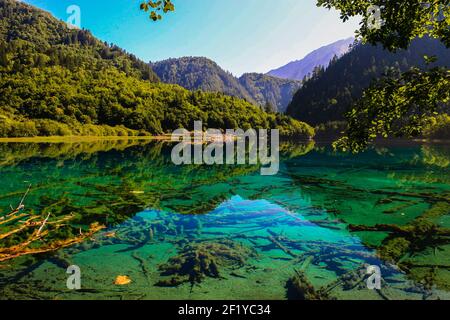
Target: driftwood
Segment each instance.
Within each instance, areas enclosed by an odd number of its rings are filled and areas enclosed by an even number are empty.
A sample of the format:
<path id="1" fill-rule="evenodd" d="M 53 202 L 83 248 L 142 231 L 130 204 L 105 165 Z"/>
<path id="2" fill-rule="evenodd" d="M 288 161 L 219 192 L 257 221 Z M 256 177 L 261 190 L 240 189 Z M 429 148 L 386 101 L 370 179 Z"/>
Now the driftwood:
<path id="1" fill-rule="evenodd" d="M 272 243 L 276 245 L 276 246 L 287 254 L 295 258 L 298 258 L 298 256 L 289 249 L 279 242 L 274 236 L 270 236 L 269 239 Z"/>
<path id="2" fill-rule="evenodd" d="M 7 214 L 6 217 L 8 217 L 14 215 L 18 213 L 24 209 L 25 209 L 25 207 L 24 203 L 25 199 L 30 191 L 31 187 L 31 183 L 23 196 L 22 197 L 20 202 L 15 209 L 11 206 L 11 210 L 13 210 Z"/>
<path id="3" fill-rule="evenodd" d="M 39 236 L 46 224 L 47 223 L 50 216 L 50 212 L 48 215 L 42 223 L 40 227 L 37 232 L 37 236 Z"/>
<path id="4" fill-rule="evenodd" d="M 55 241 L 47 245 L 37 248 L 31 249 L 27 247 L 32 243 L 41 239 L 42 239 L 50 233 L 46 230 L 39 233 L 36 231 L 23 243 L 7 248 L 0 249 L 0 262 L 6 261 L 12 259 L 27 255 L 37 254 L 55 251 L 63 248 L 71 246 L 75 244 L 80 243 L 86 239 L 90 238 L 96 233 L 106 227 L 95 223 L 90 226 L 89 231 L 76 237 L 70 239 Z"/>
<path id="5" fill-rule="evenodd" d="M 12 239 L 13 244 L 6 247 L 0 247 L 0 262 L 2 262 L 23 256 L 51 252 L 83 242 L 85 239 L 90 238 L 97 232 L 106 228 L 98 223 L 92 223 L 86 233 L 80 231 L 79 235 L 65 239 L 56 238 L 52 239 L 53 231 L 65 227 L 71 227 L 66 224 L 75 218 L 75 213 L 70 213 L 50 221 L 51 214 L 49 212 L 44 219 L 40 214 L 35 214 L 22 212 L 25 208 L 25 200 L 31 189 L 31 184 L 23 195 L 19 203 L 15 209 L 11 206 L 12 211 L 0 218 L 0 226 L 3 230 L 0 233 L 0 240 L 11 238 L 13 235 L 17 237 Z M 47 210 L 59 204 L 62 200 L 46 208 Z"/>
<path id="6" fill-rule="evenodd" d="M 16 220 L 18 220 L 27 216 L 29 215 L 25 213 L 23 213 L 15 216 L 7 215 L 8 219 L 0 221 L 0 225 L 5 225 L 10 223 Z"/>
<path id="7" fill-rule="evenodd" d="M 35 221 L 34 223 L 33 221 L 39 218 L 36 216 L 30 218 L 26 221 L 18 228 L 5 233 L 4 234 L 0 234 L 0 240 L 4 239 L 12 235 L 20 232 L 26 229 L 35 225 Z"/>

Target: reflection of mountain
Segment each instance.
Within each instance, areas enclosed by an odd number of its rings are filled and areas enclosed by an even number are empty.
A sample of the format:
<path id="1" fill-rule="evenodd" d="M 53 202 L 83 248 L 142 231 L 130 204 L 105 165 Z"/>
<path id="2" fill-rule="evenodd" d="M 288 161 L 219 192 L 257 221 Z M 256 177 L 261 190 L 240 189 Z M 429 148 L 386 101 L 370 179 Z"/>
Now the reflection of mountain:
<path id="1" fill-rule="evenodd" d="M 0 186 L 0 208 L 8 208 L 10 203 L 14 202 L 24 186 L 24 182 L 33 184 L 33 191 L 29 198 L 34 200 L 34 206 L 40 202 L 39 197 L 48 195 L 57 198 L 66 193 L 77 203 L 85 203 L 86 199 L 85 193 L 97 193 L 97 201 L 103 201 L 114 195 L 115 191 L 121 194 L 137 190 L 146 191 L 136 196 L 149 206 L 159 207 L 161 199 L 185 198 L 194 185 L 198 187 L 231 179 L 235 176 L 248 174 L 259 170 L 259 166 L 194 166 L 175 166 L 171 160 L 171 152 L 173 145 L 160 142 L 117 141 L 101 141 L 96 143 L 88 142 L 62 144 L 27 144 L 0 144 L 3 160 L 0 164 L 0 171 L 3 179 L 11 183 Z M 205 213 L 205 202 L 208 209 L 226 199 L 223 195 L 211 192 L 198 199 L 198 203 L 190 201 L 184 210 L 195 211 L 195 213 Z M 38 168 L 39 174 L 34 173 Z"/>
<path id="2" fill-rule="evenodd" d="M 182 213 L 206 213 L 233 194 L 233 188 L 210 190 L 199 198 L 192 186 L 197 188 L 232 180 L 236 177 L 259 173 L 260 165 L 229 165 L 215 166 L 199 165 L 175 166 L 171 160 L 171 152 L 174 144 L 158 141 L 119 140 L 121 141 L 104 140 L 93 142 L 61 143 L 16 143 L 0 144 L 0 171 L 3 179 L 11 182 L 7 185 L 1 185 L 0 208 L 7 208 L 19 196 L 24 185 L 32 182 L 34 191 L 30 197 L 38 204 L 40 196 L 49 194 L 58 199 L 65 191 L 76 203 L 85 202 L 83 192 L 98 194 L 98 201 L 115 195 L 108 193 L 121 192 L 120 189 L 145 191 L 145 194 L 135 195 L 149 206 L 162 207 Z M 283 159 L 303 155 L 313 149 L 312 141 L 309 145 L 281 143 L 281 155 Z M 39 167 L 39 175 L 33 172 Z M 43 182 L 42 176 L 47 177 Z"/>
<path id="3" fill-rule="evenodd" d="M 20 164 L 20 162 L 32 159 L 54 159 L 59 161 L 70 160 L 80 157 L 85 161 L 91 156 L 95 156 L 99 153 L 118 152 L 125 152 L 128 148 L 136 159 L 142 159 L 146 160 L 170 162 L 170 158 L 171 148 L 175 145 L 168 141 L 161 140 L 135 139 L 98 139 L 100 140 L 69 142 L 42 142 L 36 143 L 32 142 L 28 143 L 24 142 L 16 143 L 0 143 L 0 166 L 6 167 Z M 282 141 L 280 145 L 280 152 L 282 156 L 290 158 L 307 154 L 314 148 L 314 141 L 310 141 L 305 144 L 288 141 Z"/>

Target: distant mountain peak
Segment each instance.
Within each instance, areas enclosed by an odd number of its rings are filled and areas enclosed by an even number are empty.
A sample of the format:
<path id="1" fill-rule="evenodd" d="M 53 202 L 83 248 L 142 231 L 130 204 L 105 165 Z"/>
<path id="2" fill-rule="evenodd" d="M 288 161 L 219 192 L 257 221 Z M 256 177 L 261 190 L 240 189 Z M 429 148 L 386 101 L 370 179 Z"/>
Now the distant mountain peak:
<path id="1" fill-rule="evenodd" d="M 303 59 L 291 62 L 277 69 L 271 70 L 266 74 L 284 79 L 301 80 L 307 75 L 313 71 L 315 67 L 322 66 L 326 68 L 334 57 L 335 56 L 341 57 L 343 55 L 348 52 L 355 39 L 352 37 L 344 39 L 322 47 L 313 51 L 303 58 Z"/>

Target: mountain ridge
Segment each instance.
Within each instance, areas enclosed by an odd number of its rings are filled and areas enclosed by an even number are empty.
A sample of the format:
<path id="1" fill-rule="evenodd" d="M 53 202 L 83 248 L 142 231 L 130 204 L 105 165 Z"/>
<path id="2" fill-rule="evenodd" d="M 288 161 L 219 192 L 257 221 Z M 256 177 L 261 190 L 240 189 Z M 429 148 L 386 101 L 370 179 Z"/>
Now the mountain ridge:
<path id="1" fill-rule="evenodd" d="M 213 60 L 206 57 L 201 57 L 188 56 L 179 58 L 171 58 L 155 62 L 151 62 L 150 65 L 163 82 L 173 84 L 177 84 L 189 90 L 200 90 L 210 92 L 220 92 L 232 96 L 240 97 L 252 102 L 255 102 L 246 90 L 240 86 L 238 79 L 229 72 L 223 69 Z"/>
<path id="2" fill-rule="evenodd" d="M 314 69 L 319 66 L 326 68 L 335 56 L 339 58 L 343 55 L 348 52 L 355 39 L 352 37 L 340 40 L 330 44 L 321 47 L 311 52 L 301 59 L 287 63 L 287 64 L 276 69 L 271 70 L 267 74 L 278 78 L 296 80 L 303 80 L 307 75 L 312 73 Z"/>
<path id="3" fill-rule="evenodd" d="M 200 90 L 208 92 L 220 92 L 229 95 L 241 98 L 265 108 L 271 108 L 275 111 L 284 113 L 294 93 L 302 84 L 298 81 L 281 79 L 267 75 L 255 73 L 247 73 L 238 78 L 231 73 L 223 69 L 214 60 L 204 57 L 190 57 L 172 58 L 160 61 L 150 63 L 151 67 L 162 81 L 166 83 L 177 84 L 189 90 Z"/>

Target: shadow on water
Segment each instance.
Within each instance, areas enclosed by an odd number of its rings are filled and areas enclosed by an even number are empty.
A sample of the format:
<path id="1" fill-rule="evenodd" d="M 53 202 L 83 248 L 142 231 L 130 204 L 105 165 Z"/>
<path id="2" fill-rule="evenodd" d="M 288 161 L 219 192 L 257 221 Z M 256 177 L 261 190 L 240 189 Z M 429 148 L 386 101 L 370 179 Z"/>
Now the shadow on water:
<path id="1" fill-rule="evenodd" d="M 175 166 L 170 159 L 171 145 L 163 142 L 144 142 L 124 140 L 65 144 L 0 143 L 0 174 L 4 183 L 0 186 L 0 260 L 0 293 L 1 298 L 46 299 L 285 299 L 450 299 L 450 218 L 449 147 L 444 145 L 382 146 L 359 155 L 336 154 L 326 145 L 285 143 L 280 146 L 281 156 L 280 173 L 275 176 L 260 176 L 260 166 Z M 66 268 L 74 263 L 82 269 L 82 291 L 71 291 L 66 288 Z M 383 279 L 381 290 L 368 290 L 366 269 L 368 265 L 380 266 Z M 8 216 L 10 205 L 14 207 L 29 184 L 33 184 L 22 215 Z M 121 286 L 114 283 L 119 275 L 129 284 Z"/>

